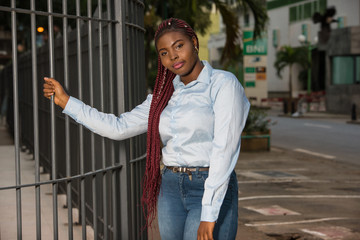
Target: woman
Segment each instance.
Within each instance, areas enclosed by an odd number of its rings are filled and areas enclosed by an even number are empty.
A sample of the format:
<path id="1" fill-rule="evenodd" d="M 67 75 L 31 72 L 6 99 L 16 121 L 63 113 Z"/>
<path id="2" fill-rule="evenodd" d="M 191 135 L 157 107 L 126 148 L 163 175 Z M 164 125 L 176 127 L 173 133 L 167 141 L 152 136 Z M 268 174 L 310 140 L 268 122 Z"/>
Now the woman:
<path id="1" fill-rule="evenodd" d="M 147 132 L 147 159 L 144 180 L 142 202 L 146 209 L 148 225 L 150 225 L 157 212 L 161 239 L 235 239 L 237 229 L 238 199 L 237 181 L 234 169 L 240 150 L 241 133 L 244 126 L 250 105 L 239 82 L 234 75 L 228 72 L 214 69 L 205 61 L 200 61 L 198 56 L 199 42 L 194 30 L 183 20 L 171 18 L 161 22 L 155 36 L 155 44 L 158 54 L 158 71 L 154 91 L 143 103 L 132 110 L 117 117 L 111 114 L 104 114 L 74 98 L 68 96 L 56 80 L 45 78 L 44 89 L 44 96 L 50 99 L 53 94 L 55 103 L 63 108 L 65 113 L 94 132 L 107 137 L 120 140 Z M 164 165 L 160 173 L 160 162 L 161 158 Z"/>

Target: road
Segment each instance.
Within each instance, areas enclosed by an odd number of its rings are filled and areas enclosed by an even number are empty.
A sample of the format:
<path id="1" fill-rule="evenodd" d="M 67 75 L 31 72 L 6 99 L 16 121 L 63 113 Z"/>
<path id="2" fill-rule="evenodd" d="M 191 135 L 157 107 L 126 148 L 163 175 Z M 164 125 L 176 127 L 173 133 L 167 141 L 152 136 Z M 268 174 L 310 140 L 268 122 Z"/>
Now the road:
<path id="1" fill-rule="evenodd" d="M 333 159 L 349 163 L 360 165 L 360 124 L 348 124 L 345 119 L 318 119 L 281 117 L 271 114 L 271 119 L 277 123 L 271 127 L 271 137 L 272 145 L 301 152 L 303 152 L 324 158 Z"/>
<path id="2" fill-rule="evenodd" d="M 359 155 L 360 151 L 359 139 L 360 135 L 360 125 L 346 123 L 347 118 L 330 118 L 324 119 L 279 117 L 279 113 L 270 112 L 270 118 L 278 123 L 272 126 L 271 139 L 271 152 L 242 152 L 237 165 L 235 169 L 238 175 L 239 191 L 239 233 L 239 240 L 262 240 L 266 239 L 277 240 L 287 240 L 291 239 L 306 240 L 360 240 L 360 234 L 360 159 Z M 247 236 L 243 234 L 249 228 L 256 230 L 258 234 L 262 233 L 264 236 Z"/>

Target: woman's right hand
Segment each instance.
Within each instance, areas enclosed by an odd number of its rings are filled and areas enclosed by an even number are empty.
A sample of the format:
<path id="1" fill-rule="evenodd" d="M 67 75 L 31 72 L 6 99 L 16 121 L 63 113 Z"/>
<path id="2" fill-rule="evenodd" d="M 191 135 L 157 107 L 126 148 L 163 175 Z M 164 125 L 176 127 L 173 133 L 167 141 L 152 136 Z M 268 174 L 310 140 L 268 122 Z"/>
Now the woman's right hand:
<path id="1" fill-rule="evenodd" d="M 51 99 L 51 96 L 54 96 L 54 103 L 64 109 L 70 97 L 69 96 L 64 90 L 60 83 L 54 79 L 46 77 L 44 77 L 45 84 L 44 82 L 43 88 L 44 96 L 49 99 Z"/>

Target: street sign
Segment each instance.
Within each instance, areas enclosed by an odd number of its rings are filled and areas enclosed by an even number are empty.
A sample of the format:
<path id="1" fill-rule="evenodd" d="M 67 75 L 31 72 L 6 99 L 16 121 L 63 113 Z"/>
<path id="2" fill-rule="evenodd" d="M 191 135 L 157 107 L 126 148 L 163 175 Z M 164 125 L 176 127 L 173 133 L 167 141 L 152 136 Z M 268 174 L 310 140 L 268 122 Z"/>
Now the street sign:
<path id="1" fill-rule="evenodd" d="M 253 39 L 253 31 L 244 31 L 243 34 L 243 45 L 244 43 L 243 54 L 246 55 L 267 55 L 267 39 L 266 37 L 260 38 L 255 41 Z"/>

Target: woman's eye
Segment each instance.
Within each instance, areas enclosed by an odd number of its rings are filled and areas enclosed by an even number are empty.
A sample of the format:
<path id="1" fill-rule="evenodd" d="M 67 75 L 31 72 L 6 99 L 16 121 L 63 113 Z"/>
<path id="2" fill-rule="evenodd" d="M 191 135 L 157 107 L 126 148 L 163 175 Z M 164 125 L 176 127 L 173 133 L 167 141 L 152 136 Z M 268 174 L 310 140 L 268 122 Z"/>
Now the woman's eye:
<path id="1" fill-rule="evenodd" d="M 162 56 L 164 56 L 168 53 L 164 51 L 159 54 Z"/>
<path id="2" fill-rule="evenodd" d="M 179 44 L 179 46 L 178 44 L 176 48 L 179 49 L 183 47 L 183 44 Z"/>

